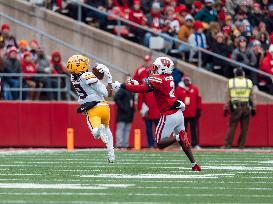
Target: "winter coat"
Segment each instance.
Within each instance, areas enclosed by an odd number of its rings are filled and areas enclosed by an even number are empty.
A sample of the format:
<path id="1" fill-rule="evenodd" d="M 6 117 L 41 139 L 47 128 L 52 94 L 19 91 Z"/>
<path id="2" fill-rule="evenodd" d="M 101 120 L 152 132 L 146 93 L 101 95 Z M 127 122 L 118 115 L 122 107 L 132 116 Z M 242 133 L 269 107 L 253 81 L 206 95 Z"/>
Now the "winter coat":
<path id="1" fill-rule="evenodd" d="M 185 111 L 183 113 L 185 118 L 192 118 L 197 116 L 197 111 L 200 111 L 201 109 L 201 96 L 197 87 L 196 87 L 192 84 L 190 84 L 189 87 L 184 87 L 178 86 L 175 91 L 175 92 L 177 99 L 182 101 L 185 103 L 186 107 Z"/>
<path id="2" fill-rule="evenodd" d="M 133 120 L 135 108 L 134 103 L 134 94 L 126 90 L 122 89 L 120 89 L 115 95 L 114 100 L 117 106 L 117 122 L 122 122 L 131 123 Z"/>
<path id="3" fill-rule="evenodd" d="M 264 58 L 261 63 L 261 70 L 265 72 L 273 75 L 273 57 L 271 53 L 270 55 L 269 51 Z"/>
<path id="4" fill-rule="evenodd" d="M 22 69 L 20 61 L 17 59 L 6 58 L 4 61 L 4 67 L 5 65 L 4 72 L 7 73 L 21 73 L 22 71 Z M 14 79 L 18 79 L 18 77 L 11 77 Z"/>
<path id="5" fill-rule="evenodd" d="M 53 51 L 51 55 L 51 60 L 50 64 L 51 62 L 52 72 L 54 74 L 63 74 L 67 71 L 65 71 L 65 67 L 63 66 L 60 52 L 56 51 Z M 54 57 L 57 56 L 59 57 L 59 60 L 58 61 L 54 61 Z"/>
<path id="6" fill-rule="evenodd" d="M 224 43 L 219 43 L 215 42 L 212 44 L 211 51 L 213 52 L 220 55 L 225 56 L 223 57 L 228 57 L 230 53 L 230 47 L 228 46 Z M 227 63 L 221 59 L 217 57 L 213 57 L 212 59 L 213 61 L 213 65 L 224 67 L 228 64 Z"/>
<path id="7" fill-rule="evenodd" d="M 32 61 L 30 62 L 28 62 L 24 60 L 23 59 L 21 63 L 22 67 L 22 72 L 28 74 L 33 74 L 37 73 L 36 66 Z M 31 76 L 26 76 L 25 79 L 30 79 L 33 77 Z"/>
<path id="8" fill-rule="evenodd" d="M 232 59 L 234 59 L 234 60 L 247 65 L 255 67 L 254 66 L 256 65 L 257 61 L 256 57 L 252 50 L 250 49 L 245 52 L 241 52 L 237 47 L 232 53 Z"/>
<path id="9" fill-rule="evenodd" d="M 50 63 L 48 59 L 44 56 L 45 57 L 38 57 L 35 63 L 36 63 L 37 72 L 42 73 L 49 73 L 45 71 L 45 68 L 50 68 Z"/>
<path id="10" fill-rule="evenodd" d="M 204 8 L 197 13 L 195 17 L 195 20 L 200 20 L 200 21 L 208 23 L 213 22 L 217 22 L 218 18 L 218 15 L 216 10 L 214 9 L 210 9 L 210 10 L 206 7 Z"/>

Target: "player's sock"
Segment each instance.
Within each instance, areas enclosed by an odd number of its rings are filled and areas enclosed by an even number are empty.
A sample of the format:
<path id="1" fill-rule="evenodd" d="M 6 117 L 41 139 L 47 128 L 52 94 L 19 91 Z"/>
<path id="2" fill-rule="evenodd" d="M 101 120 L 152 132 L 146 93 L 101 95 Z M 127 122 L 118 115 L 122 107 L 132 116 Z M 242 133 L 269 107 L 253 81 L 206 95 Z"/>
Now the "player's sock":
<path id="1" fill-rule="evenodd" d="M 192 164 L 192 168 L 193 167 L 198 163 L 194 162 L 190 164 Z"/>
<path id="2" fill-rule="evenodd" d="M 99 131 L 100 137 L 103 142 L 103 143 L 107 144 L 108 142 L 108 137 L 106 133 L 106 129 L 104 125 L 102 123 L 99 129 Z"/>
<path id="3" fill-rule="evenodd" d="M 108 159 L 109 163 L 113 163 L 115 161 L 115 157 L 113 143 L 113 138 L 112 133 L 109 127 L 107 128 L 105 128 L 105 132 L 108 138 L 108 143 L 106 144 L 108 155 Z"/>
<path id="4" fill-rule="evenodd" d="M 191 162 L 192 163 L 196 162 L 195 161 L 194 157 L 192 153 L 189 141 L 187 137 L 187 136 L 186 132 L 182 131 L 179 134 L 179 143 L 186 155 Z"/>

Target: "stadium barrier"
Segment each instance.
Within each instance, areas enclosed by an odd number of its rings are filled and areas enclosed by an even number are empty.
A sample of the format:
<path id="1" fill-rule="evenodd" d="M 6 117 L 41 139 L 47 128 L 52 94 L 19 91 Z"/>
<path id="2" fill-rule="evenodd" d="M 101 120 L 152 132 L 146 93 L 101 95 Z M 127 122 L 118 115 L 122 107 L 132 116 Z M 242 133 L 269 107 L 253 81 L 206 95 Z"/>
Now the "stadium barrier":
<path id="1" fill-rule="evenodd" d="M 12 102 L 0 101 L 0 108 L 1 123 L 0 128 L 0 147 L 66 147 L 67 128 L 74 128 L 75 148 L 82 148 L 93 147 L 95 148 L 104 147 L 103 143 L 99 140 L 94 140 L 87 126 L 85 116 L 76 113 L 77 104 L 64 102 Z M 222 146 L 227 129 L 228 119 L 223 117 L 223 104 L 218 104 L 211 103 L 209 104 L 203 104 L 203 109 L 201 118 L 199 122 L 200 142 L 200 146 Z M 257 106 L 257 115 L 251 119 L 246 146 L 251 147 L 266 147 L 273 146 L 273 113 L 273 105 L 262 104 Z M 136 112 L 132 127 L 130 139 L 130 145 L 132 148 L 134 144 L 133 129 L 140 129 L 141 133 L 141 143 L 142 147 L 147 147 L 145 130 L 145 126 L 143 121 L 138 113 Z M 111 122 L 110 127 L 114 135 L 116 127 L 115 123 L 116 109 L 115 105 L 111 103 Z M 238 130 L 233 144 L 236 145 L 238 134 Z"/>

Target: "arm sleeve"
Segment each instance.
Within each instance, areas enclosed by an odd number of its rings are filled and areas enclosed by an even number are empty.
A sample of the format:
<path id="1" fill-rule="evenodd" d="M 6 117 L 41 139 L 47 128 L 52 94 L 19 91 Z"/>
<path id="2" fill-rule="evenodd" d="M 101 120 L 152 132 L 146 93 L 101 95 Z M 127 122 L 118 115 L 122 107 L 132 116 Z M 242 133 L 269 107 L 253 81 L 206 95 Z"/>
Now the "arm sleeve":
<path id="1" fill-rule="evenodd" d="M 151 91 L 149 87 L 148 88 L 147 84 L 144 83 L 144 84 L 137 85 L 123 84 L 122 88 L 126 88 L 125 89 L 131 92 L 138 93 L 146 93 Z"/>

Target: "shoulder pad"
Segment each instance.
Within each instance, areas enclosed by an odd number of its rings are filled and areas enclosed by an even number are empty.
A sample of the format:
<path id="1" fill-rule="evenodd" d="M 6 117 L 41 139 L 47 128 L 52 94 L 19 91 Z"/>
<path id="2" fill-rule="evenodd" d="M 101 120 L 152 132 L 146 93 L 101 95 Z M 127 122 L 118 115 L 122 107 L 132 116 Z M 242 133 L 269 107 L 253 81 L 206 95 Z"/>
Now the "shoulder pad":
<path id="1" fill-rule="evenodd" d="M 149 77 L 149 81 L 156 83 L 162 83 L 162 79 L 159 77 L 155 75 L 153 75 Z"/>
<path id="2" fill-rule="evenodd" d="M 82 74 L 81 77 L 82 78 L 86 80 L 93 78 L 97 78 L 96 77 L 92 72 L 86 72 Z"/>
<path id="3" fill-rule="evenodd" d="M 90 72 L 85 72 L 87 73 L 83 73 L 81 76 L 81 77 L 83 80 L 84 81 L 88 84 L 91 85 L 89 84 L 93 84 L 97 82 L 98 80 L 96 76 L 94 74 Z"/>

